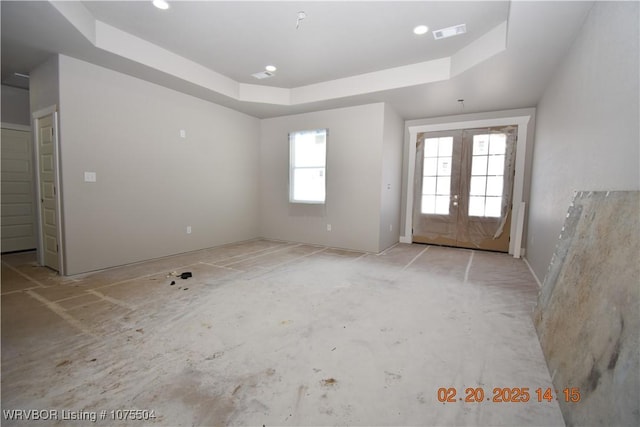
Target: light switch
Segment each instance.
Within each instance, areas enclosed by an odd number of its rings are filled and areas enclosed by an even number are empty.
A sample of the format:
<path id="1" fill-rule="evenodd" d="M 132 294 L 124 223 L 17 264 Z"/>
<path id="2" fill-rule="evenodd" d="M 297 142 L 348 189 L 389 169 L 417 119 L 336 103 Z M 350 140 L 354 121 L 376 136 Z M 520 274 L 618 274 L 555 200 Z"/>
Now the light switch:
<path id="1" fill-rule="evenodd" d="M 96 182 L 96 173 L 94 172 L 84 172 L 84 181 L 87 182 Z"/>
<path id="2" fill-rule="evenodd" d="M 181 129 L 179 133 L 180 133 L 180 137 L 182 138 L 186 138 L 186 131 L 185 129 Z"/>

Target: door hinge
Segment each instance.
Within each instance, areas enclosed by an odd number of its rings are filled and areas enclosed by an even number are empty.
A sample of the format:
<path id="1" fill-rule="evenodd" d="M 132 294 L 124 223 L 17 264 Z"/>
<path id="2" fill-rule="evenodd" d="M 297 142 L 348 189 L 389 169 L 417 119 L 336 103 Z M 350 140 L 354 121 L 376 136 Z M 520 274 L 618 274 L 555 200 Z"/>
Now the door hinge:
<path id="1" fill-rule="evenodd" d="M 54 132 L 53 128 L 50 128 L 50 136 L 52 140 L 54 136 Z"/>
<path id="2" fill-rule="evenodd" d="M 56 188 L 54 185 L 53 190 L 53 194 L 56 195 Z"/>
<path id="3" fill-rule="evenodd" d="M 56 244 L 56 252 L 59 252 L 59 246 L 60 245 Z"/>

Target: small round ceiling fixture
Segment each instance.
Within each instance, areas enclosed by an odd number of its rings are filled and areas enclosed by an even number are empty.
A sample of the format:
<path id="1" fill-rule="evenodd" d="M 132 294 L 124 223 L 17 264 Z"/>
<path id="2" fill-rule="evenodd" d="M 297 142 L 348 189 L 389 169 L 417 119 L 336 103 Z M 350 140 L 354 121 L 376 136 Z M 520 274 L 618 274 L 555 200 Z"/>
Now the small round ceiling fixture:
<path id="1" fill-rule="evenodd" d="M 158 8 L 164 10 L 170 9 L 169 8 L 169 3 L 165 0 L 153 0 L 153 5 Z"/>
<path id="2" fill-rule="evenodd" d="M 267 65 L 265 68 L 266 71 L 271 72 L 275 72 L 277 69 L 277 67 L 273 65 Z"/>
<path id="3" fill-rule="evenodd" d="M 418 35 L 422 35 L 427 33 L 428 31 L 428 27 L 425 25 L 417 25 L 413 30 L 414 34 Z"/>

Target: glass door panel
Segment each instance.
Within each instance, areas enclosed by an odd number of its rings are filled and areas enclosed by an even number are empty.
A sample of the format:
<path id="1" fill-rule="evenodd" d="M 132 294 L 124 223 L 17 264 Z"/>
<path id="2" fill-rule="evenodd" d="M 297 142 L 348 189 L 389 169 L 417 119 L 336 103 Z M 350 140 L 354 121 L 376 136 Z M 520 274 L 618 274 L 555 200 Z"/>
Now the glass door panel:
<path id="1" fill-rule="evenodd" d="M 509 240 L 510 210 L 515 153 L 515 138 L 517 126 L 438 132 L 419 135 L 417 144 L 413 239 L 418 242 L 495 250 L 507 252 Z"/>

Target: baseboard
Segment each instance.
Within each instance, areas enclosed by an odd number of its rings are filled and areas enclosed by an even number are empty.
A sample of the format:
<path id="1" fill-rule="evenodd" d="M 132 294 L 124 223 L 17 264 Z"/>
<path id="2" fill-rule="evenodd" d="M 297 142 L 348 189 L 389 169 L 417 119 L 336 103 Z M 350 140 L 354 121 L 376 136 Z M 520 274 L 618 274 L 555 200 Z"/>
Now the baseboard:
<path id="1" fill-rule="evenodd" d="M 532 268 L 526 257 L 521 258 L 523 259 L 528 268 L 535 280 L 539 288 L 543 287 L 541 282 L 538 278 L 536 274 Z"/>

